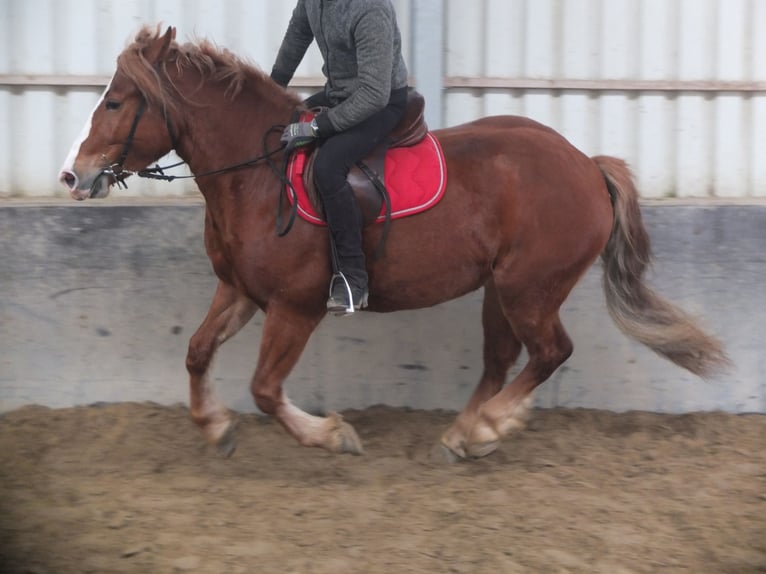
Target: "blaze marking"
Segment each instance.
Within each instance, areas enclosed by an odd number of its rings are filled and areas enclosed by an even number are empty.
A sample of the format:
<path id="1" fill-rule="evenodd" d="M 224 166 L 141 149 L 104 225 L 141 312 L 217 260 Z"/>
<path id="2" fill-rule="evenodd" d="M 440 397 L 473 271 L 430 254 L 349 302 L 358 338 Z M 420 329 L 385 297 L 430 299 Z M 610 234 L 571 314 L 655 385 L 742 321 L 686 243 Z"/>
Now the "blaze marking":
<path id="1" fill-rule="evenodd" d="M 73 143 L 61 169 L 61 171 L 74 171 L 74 163 L 78 156 L 82 145 L 89 135 L 92 125 L 93 116 L 98 108 L 104 100 L 106 95 L 110 88 L 113 78 L 109 82 L 93 109 L 81 132 Z"/>

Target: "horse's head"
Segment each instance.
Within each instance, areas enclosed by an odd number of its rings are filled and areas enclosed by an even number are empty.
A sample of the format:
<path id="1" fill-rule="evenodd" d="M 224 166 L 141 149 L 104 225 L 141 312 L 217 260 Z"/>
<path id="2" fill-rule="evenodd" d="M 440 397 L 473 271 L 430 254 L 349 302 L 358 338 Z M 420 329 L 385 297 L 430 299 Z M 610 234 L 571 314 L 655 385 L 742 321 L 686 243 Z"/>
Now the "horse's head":
<path id="1" fill-rule="evenodd" d="M 174 44 L 175 28 L 168 28 L 164 35 L 144 29 L 137 36 L 135 42 L 126 48 L 118 58 L 116 71 L 65 161 L 59 179 L 69 190 L 72 198 L 79 200 L 107 197 L 111 184 L 121 184 L 131 171 L 141 170 L 173 149 L 174 145 L 171 124 L 168 114 L 170 102 L 167 96 L 167 83 L 163 81 L 165 60 Z"/>

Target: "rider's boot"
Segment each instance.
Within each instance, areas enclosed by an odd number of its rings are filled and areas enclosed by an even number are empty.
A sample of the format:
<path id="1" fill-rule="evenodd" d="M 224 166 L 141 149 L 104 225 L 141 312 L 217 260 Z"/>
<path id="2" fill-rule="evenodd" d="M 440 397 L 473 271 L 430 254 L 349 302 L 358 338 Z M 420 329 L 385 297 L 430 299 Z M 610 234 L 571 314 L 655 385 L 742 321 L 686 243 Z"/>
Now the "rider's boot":
<path id="1" fill-rule="evenodd" d="M 341 188 L 334 193 L 322 196 L 325 213 L 337 254 L 338 272 L 331 281 L 327 306 L 328 311 L 338 316 L 348 315 L 359 309 L 367 306 L 368 292 L 368 278 L 362 246 L 362 220 L 360 210 L 349 184 L 345 183 Z"/>

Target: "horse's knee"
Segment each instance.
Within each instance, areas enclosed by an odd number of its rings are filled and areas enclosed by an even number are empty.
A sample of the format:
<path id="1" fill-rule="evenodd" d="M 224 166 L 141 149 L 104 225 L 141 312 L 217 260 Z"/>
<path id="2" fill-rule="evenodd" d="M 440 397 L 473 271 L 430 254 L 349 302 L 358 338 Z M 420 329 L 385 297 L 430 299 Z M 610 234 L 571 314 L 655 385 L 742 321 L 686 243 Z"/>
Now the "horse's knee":
<path id="1" fill-rule="evenodd" d="M 188 372 L 192 375 L 200 376 L 207 372 L 211 359 L 213 351 L 212 346 L 202 337 L 194 334 L 189 343 L 186 358 L 186 367 Z"/>

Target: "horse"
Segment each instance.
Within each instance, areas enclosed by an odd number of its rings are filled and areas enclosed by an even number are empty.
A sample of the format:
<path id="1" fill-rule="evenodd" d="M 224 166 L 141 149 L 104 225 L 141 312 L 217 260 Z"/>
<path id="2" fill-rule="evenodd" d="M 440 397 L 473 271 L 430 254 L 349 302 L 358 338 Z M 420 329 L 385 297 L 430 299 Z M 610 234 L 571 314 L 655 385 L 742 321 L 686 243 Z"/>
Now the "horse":
<path id="1" fill-rule="evenodd" d="M 364 240 L 370 283 L 369 312 L 383 313 L 433 306 L 483 288 L 483 374 L 468 401 L 436 446 L 452 461 L 486 456 L 512 431 L 523 428 L 531 406 L 531 393 L 570 357 L 574 346 L 561 321 L 560 308 L 577 282 L 601 256 L 607 311 L 623 333 L 697 376 L 709 379 L 730 363 L 721 342 L 703 330 L 690 315 L 654 291 L 644 277 L 652 258 L 649 236 L 643 223 L 634 178 L 626 162 L 611 156 L 588 157 L 551 128 L 521 116 L 486 117 L 433 132 L 446 158 L 448 180 L 442 200 L 426 211 L 391 222 L 383 257 L 371 257 L 382 235 L 381 224 L 365 227 Z M 296 219 L 289 233 L 275 233 L 275 222 L 289 217 L 291 207 L 280 199 L 285 180 L 273 167 L 284 155 L 275 126 L 286 125 L 303 106 L 299 97 L 277 85 L 256 66 L 204 39 L 180 44 L 174 28 L 144 27 L 118 56 L 115 73 L 61 170 L 60 179 L 75 200 L 105 197 L 112 187 L 174 150 L 188 166 L 205 201 L 204 246 L 219 282 L 206 316 L 189 341 L 186 363 L 190 387 L 190 416 L 205 438 L 225 456 L 234 451 L 236 418 L 217 398 L 209 378 L 210 364 L 219 346 L 240 330 L 260 309 L 265 315 L 258 358 L 250 389 L 259 411 L 275 418 L 300 445 L 359 455 L 364 450 L 355 430 L 337 412 L 321 416 L 306 413 L 289 400 L 282 386 L 313 332 L 325 315 L 331 256 L 326 228 Z M 506 376 L 524 346 L 529 360 L 507 385 Z M 258 149 L 269 150 L 250 161 L 248 154 Z"/>

